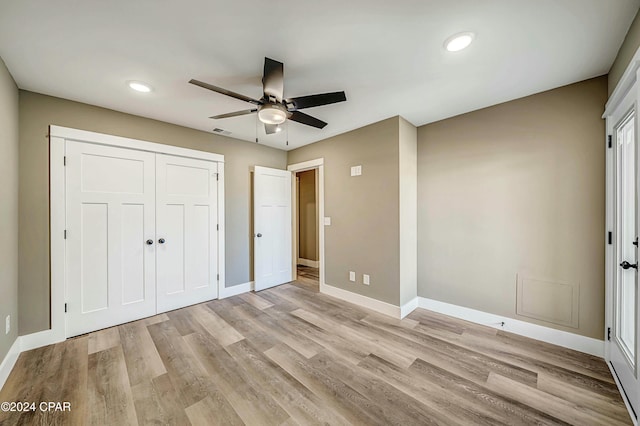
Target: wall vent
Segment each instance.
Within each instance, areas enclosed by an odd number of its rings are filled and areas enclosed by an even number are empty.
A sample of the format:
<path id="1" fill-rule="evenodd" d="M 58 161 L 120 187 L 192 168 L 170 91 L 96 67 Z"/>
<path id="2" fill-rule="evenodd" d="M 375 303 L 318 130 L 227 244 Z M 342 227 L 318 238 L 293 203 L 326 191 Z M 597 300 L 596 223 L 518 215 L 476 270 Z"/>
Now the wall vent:
<path id="1" fill-rule="evenodd" d="M 232 133 L 232 132 L 219 128 L 214 128 L 213 131 L 215 133 L 221 134 L 227 136 L 231 135 Z"/>

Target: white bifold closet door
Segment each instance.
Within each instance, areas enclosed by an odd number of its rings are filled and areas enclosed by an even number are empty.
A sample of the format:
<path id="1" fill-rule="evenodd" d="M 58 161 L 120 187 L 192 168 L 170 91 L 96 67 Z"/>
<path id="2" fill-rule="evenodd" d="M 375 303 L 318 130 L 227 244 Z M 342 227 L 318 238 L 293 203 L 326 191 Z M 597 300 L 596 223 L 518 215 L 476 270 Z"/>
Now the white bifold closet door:
<path id="1" fill-rule="evenodd" d="M 217 298 L 218 253 L 217 210 L 217 163 L 214 162 L 81 142 L 66 141 L 66 216 L 67 221 L 66 258 L 67 268 L 66 293 L 67 309 L 66 320 L 68 337 L 77 335 L 146 317 L 170 310 Z"/>
<path id="2" fill-rule="evenodd" d="M 158 313 L 217 298 L 217 184 L 216 179 L 217 163 L 206 161 L 156 154 L 157 220 L 157 287 Z"/>
<path id="3" fill-rule="evenodd" d="M 146 240 L 155 241 L 155 154 L 147 152 L 76 142 L 66 141 L 66 195 L 67 235 L 66 245 L 67 277 L 66 299 L 68 307 L 67 318 L 67 336 L 73 336 L 156 314 L 155 246 L 146 244 Z"/>

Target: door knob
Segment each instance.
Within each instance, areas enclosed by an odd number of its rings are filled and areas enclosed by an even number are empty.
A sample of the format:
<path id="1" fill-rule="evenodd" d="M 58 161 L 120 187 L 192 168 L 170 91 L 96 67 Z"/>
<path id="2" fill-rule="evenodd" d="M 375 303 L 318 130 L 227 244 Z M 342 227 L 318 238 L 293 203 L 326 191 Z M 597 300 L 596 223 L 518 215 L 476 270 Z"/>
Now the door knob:
<path id="1" fill-rule="evenodd" d="M 165 239 L 164 238 L 160 238 L 158 241 L 159 244 L 163 244 L 165 243 Z"/>
<path id="2" fill-rule="evenodd" d="M 262 235 L 263 234 L 259 233 L 256 235 L 258 238 L 262 237 Z"/>
<path id="3" fill-rule="evenodd" d="M 147 245 L 151 245 L 153 244 L 153 240 L 152 239 L 148 239 L 147 241 L 146 239 L 146 243 Z"/>
<path id="4" fill-rule="evenodd" d="M 631 264 L 627 261 L 623 261 L 620 265 L 624 270 L 631 268 L 637 269 L 638 267 L 637 263 L 635 264 Z"/>

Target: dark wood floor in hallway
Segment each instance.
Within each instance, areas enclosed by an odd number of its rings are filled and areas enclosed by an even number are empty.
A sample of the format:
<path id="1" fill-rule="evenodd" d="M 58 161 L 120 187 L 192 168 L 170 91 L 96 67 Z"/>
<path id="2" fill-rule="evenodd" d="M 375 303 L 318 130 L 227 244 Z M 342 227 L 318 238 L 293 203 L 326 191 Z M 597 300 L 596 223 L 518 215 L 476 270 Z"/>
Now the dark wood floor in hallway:
<path id="1" fill-rule="evenodd" d="M 244 425 L 293 425 L 297 424 L 364 425 L 486 425 L 551 424 L 598 425 L 632 424 L 607 367 L 602 359 L 419 309 L 401 321 L 319 294 L 316 281 L 301 276 L 298 281 L 267 290 L 197 305 L 71 339 L 66 342 L 22 353 L 0 396 L 0 401 L 69 401 L 73 410 L 64 413 L 30 412 L 0 413 L 0 425 L 44 424 L 87 425 Z"/>

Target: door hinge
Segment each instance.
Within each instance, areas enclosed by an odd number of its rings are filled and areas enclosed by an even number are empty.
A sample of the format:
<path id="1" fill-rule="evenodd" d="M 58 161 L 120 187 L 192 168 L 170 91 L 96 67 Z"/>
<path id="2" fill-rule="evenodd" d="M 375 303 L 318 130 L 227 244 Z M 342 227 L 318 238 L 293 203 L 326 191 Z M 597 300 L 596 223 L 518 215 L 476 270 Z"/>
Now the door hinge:
<path id="1" fill-rule="evenodd" d="M 607 330 L 607 340 L 610 341 L 611 339 L 611 327 L 608 327 Z"/>
<path id="2" fill-rule="evenodd" d="M 221 280 L 220 279 L 220 277 L 218 273 L 217 275 L 217 281 Z"/>
<path id="3" fill-rule="evenodd" d="M 67 239 L 67 230 L 64 230 L 64 239 Z"/>
<path id="4" fill-rule="evenodd" d="M 66 166 L 66 161 L 67 163 L 66 159 L 66 156 L 64 156 L 63 159 L 63 165 Z"/>
<path id="5" fill-rule="evenodd" d="M 64 308 L 65 309 L 65 313 L 67 313 L 67 303 L 65 303 Z"/>
<path id="6" fill-rule="evenodd" d="M 219 173 L 216 173 L 216 181 L 219 181 Z"/>
<path id="7" fill-rule="evenodd" d="M 612 148 L 612 135 L 608 135 L 608 148 Z"/>
<path id="8" fill-rule="evenodd" d="M 216 227 L 217 231 L 219 231 L 219 224 L 217 224 Z"/>
<path id="9" fill-rule="evenodd" d="M 610 230 L 608 233 L 608 244 L 611 245 L 612 245 L 612 233 Z"/>

